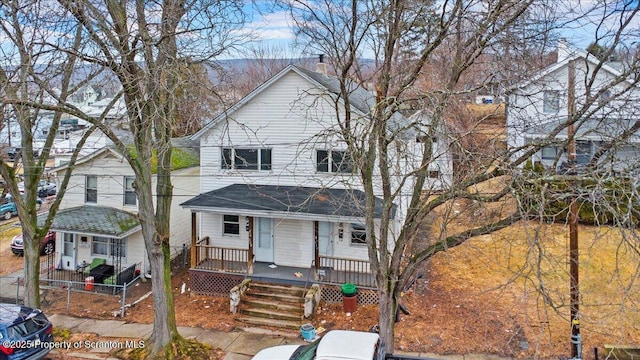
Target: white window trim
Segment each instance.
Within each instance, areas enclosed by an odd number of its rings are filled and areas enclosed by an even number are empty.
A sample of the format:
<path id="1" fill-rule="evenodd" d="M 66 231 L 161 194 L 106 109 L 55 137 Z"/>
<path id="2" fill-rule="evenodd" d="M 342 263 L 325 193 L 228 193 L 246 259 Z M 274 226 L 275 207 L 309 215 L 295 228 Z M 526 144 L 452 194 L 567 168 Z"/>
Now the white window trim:
<path id="1" fill-rule="evenodd" d="M 353 242 L 354 226 L 354 225 L 358 226 L 362 228 L 357 230 L 359 232 L 364 232 L 365 234 L 365 240 L 366 238 L 366 229 L 364 225 L 356 224 L 350 224 L 350 239 L 349 237 L 350 246 L 359 247 L 366 247 L 367 245 L 366 241 L 362 243 Z"/>
<path id="2" fill-rule="evenodd" d="M 135 182 L 135 177 L 133 176 L 124 176 L 123 181 L 123 205 L 126 206 L 137 206 L 137 197 L 135 193 L 135 186 L 133 182 L 134 180 Z M 127 191 L 127 182 L 128 178 L 132 180 L 132 187 L 130 191 L 134 193 L 133 194 L 134 203 L 132 204 L 126 202 L 128 189 Z"/>
<path id="3" fill-rule="evenodd" d="M 273 148 L 264 148 L 242 147 L 221 147 L 220 160 L 221 161 L 220 168 L 223 170 L 247 171 L 254 172 L 256 171 L 261 172 L 271 172 L 273 169 Z M 255 150 L 257 153 L 257 169 L 238 169 L 235 162 L 236 156 L 236 150 Z M 262 150 L 269 150 L 271 154 L 271 162 L 269 163 L 270 169 L 262 169 L 263 165 L 262 158 Z M 230 167 L 224 167 L 224 150 L 231 150 L 230 163 Z"/>
<path id="4" fill-rule="evenodd" d="M 240 235 L 240 220 L 241 220 L 239 215 L 226 214 L 222 214 L 222 228 L 221 233 L 222 231 L 222 236 L 229 237 L 239 237 Z M 231 233 L 226 233 L 225 230 L 225 223 L 234 224 L 236 223 L 232 221 L 225 221 L 225 216 L 237 216 L 238 220 L 237 222 L 238 226 L 238 232 L 237 234 Z"/>
<path id="5" fill-rule="evenodd" d="M 94 175 L 86 175 L 85 178 L 85 186 L 84 199 L 84 203 L 91 204 L 97 204 L 98 202 L 98 176 Z M 95 191 L 95 201 L 88 201 L 88 197 L 89 185 L 88 187 L 89 178 L 95 178 L 96 184 L 95 183 L 95 188 L 90 189 Z"/>
<path id="6" fill-rule="evenodd" d="M 354 164 L 351 161 L 350 167 L 350 171 L 333 171 L 334 162 L 333 159 L 333 153 L 343 153 L 343 162 L 345 156 L 349 156 L 348 154 L 348 150 L 334 149 L 315 149 L 315 167 L 316 173 L 321 174 L 350 174 L 353 172 L 353 168 Z M 327 172 L 318 170 L 319 163 L 318 152 L 322 151 L 327 152 Z"/>
<path id="7" fill-rule="evenodd" d="M 90 253 L 92 257 L 103 257 L 107 258 L 116 256 L 112 252 L 113 242 L 117 239 L 103 236 L 101 237 L 91 237 Z M 94 249 L 93 245 L 96 238 L 106 239 L 107 250 L 107 254 L 94 253 Z M 125 256 L 119 257 L 125 264 L 126 262 L 127 256 L 129 248 L 127 248 L 128 242 L 126 238 L 122 239 L 123 244 L 122 245 L 125 250 Z M 100 242 L 103 243 L 105 242 Z"/>

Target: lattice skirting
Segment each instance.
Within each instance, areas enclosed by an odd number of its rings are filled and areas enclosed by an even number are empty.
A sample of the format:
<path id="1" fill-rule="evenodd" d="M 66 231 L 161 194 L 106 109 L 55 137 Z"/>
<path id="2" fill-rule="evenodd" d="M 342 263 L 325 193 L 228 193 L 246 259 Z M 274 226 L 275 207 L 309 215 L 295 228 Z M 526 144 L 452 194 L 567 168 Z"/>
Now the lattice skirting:
<path id="1" fill-rule="evenodd" d="M 226 273 L 222 273 L 196 269 L 190 269 L 190 287 L 191 293 L 198 295 L 220 296 L 229 297 L 231 289 L 243 281 L 245 277 L 244 275 Z"/>
<path id="2" fill-rule="evenodd" d="M 321 298 L 328 303 L 342 302 L 342 293 L 341 286 L 326 285 L 322 285 L 321 292 Z M 365 305 L 374 304 L 378 304 L 378 298 L 377 291 L 373 289 L 363 289 L 359 288 L 357 291 L 357 303 Z"/>

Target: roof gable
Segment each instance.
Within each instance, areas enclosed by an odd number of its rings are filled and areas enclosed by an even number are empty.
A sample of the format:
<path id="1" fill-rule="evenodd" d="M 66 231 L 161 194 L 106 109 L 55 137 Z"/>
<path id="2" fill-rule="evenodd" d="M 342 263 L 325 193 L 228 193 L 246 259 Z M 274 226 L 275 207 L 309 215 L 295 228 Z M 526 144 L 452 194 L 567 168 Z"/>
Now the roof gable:
<path id="1" fill-rule="evenodd" d="M 104 147 L 99 149 L 88 155 L 77 160 L 74 167 L 79 167 L 83 165 L 101 157 L 107 157 L 115 159 L 124 161 L 124 157 L 118 152 L 114 149 L 109 147 Z M 58 172 L 67 169 L 69 166 L 68 162 L 51 169 L 50 172 Z"/>
<path id="2" fill-rule="evenodd" d="M 585 51 L 577 49 L 572 49 L 563 59 L 543 69 L 529 79 L 517 84 L 512 88 L 511 93 L 542 80 L 553 73 L 569 66 L 569 62 L 577 60 L 585 60 L 589 65 L 594 67 L 600 64 L 601 61 L 591 54 Z M 602 63 L 602 70 L 614 76 L 622 76 L 622 72 L 614 67 L 606 63 Z"/>
<path id="3" fill-rule="evenodd" d="M 193 140 L 198 140 L 206 133 L 220 122 L 231 116 L 258 96 L 269 89 L 272 85 L 279 81 L 287 75 L 292 72 L 304 79 L 312 85 L 328 95 L 335 96 L 339 96 L 340 92 L 340 85 L 339 80 L 335 77 L 325 75 L 318 73 L 293 65 L 289 65 L 259 86 L 211 121 L 190 138 Z M 350 86 L 352 87 L 349 98 L 353 111 L 361 116 L 365 116 L 369 114 L 371 109 L 375 103 L 375 97 L 370 93 L 353 82 Z"/>

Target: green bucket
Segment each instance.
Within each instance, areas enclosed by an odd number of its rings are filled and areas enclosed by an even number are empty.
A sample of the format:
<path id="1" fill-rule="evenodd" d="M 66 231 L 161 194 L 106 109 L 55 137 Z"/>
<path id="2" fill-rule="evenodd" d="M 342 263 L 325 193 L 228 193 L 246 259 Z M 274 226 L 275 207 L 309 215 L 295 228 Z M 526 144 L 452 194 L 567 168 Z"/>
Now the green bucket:
<path id="1" fill-rule="evenodd" d="M 356 288 L 355 284 L 351 283 L 346 283 L 341 286 L 343 295 L 354 295 L 356 292 Z"/>

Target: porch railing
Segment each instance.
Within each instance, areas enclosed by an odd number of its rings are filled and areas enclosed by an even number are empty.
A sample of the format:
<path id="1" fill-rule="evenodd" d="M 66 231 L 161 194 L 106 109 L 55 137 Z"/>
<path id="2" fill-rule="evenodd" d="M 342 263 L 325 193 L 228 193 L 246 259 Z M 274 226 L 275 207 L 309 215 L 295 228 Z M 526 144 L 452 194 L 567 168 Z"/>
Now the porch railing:
<path id="1" fill-rule="evenodd" d="M 196 247 L 196 269 L 223 271 L 227 272 L 248 273 L 248 255 L 249 251 L 245 249 L 226 248 L 222 247 L 199 244 Z"/>
<path id="2" fill-rule="evenodd" d="M 375 288 L 376 284 L 375 277 L 371 270 L 369 261 L 336 257 L 328 256 L 319 256 L 320 263 L 316 270 L 320 282 L 340 284 L 347 283 L 352 283 L 358 286 L 364 287 Z"/>

